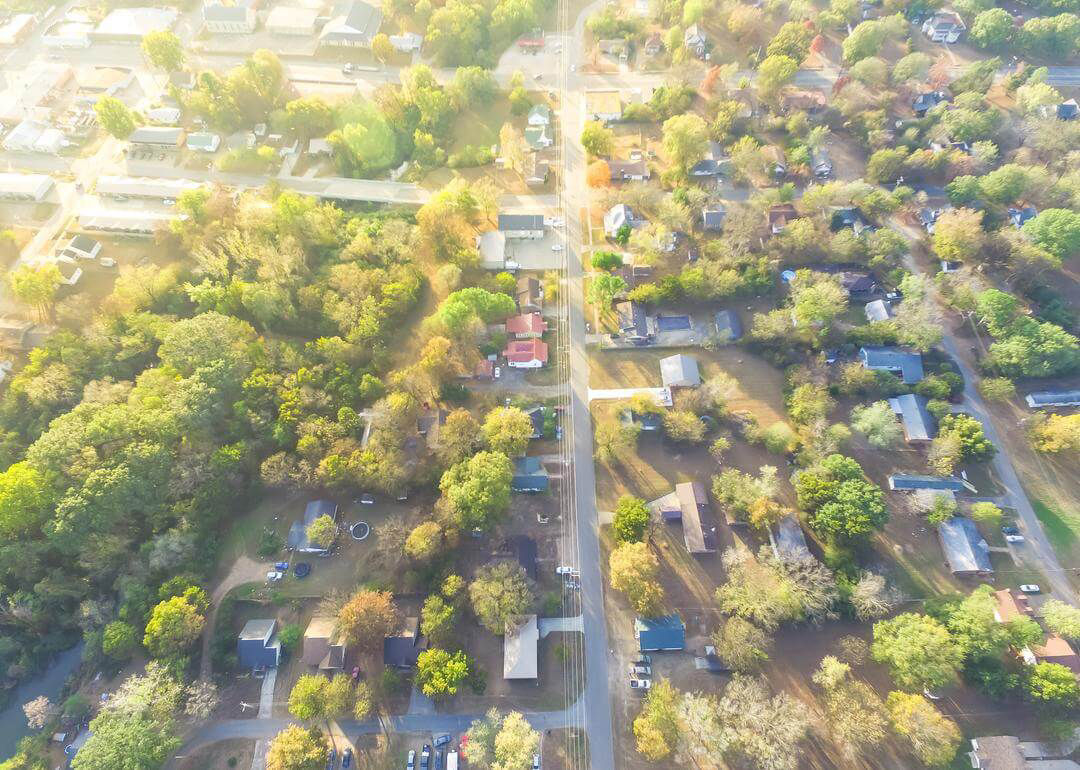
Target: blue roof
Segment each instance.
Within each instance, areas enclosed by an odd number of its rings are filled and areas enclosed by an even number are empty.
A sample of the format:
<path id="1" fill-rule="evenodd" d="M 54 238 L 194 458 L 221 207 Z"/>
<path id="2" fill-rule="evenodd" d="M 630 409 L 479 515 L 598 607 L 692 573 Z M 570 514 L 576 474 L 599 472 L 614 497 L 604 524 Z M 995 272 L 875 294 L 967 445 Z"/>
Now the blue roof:
<path id="1" fill-rule="evenodd" d="M 913 384 L 922 380 L 924 375 L 921 354 L 892 347 L 867 346 L 860 349 L 859 356 L 865 368 L 879 370 L 899 372 L 902 380 L 905 384 Z"/>
<path id="2" fill-rule="evenodd" d="M 528 456 L 517 458 L 514 463 L 514 472 L 511 482 L 511 487 L 516 491 L 547 491 L 549 484 L 549 474 L 538 457 Z"/>
<path id="3" fill-rule="evenodd" d="M 685 648 L 685 627 L 679 615 L 672 615 L 653 618 L 635 618 L 635 635 L 639 641 L 639 649 L 643 651 L 664 650 L 680 650 Z"/>
<path id="4" fill-rule="evenodd" d="M 973 491 L 973 487 L 970 483 L 959 477 L 942 477 L 922 475 L 890 474 L 888 478 L 889 488 L 898 491 L 908 491 L 921 489 L 951 491 L 959 492 L 964 490 Z"/>

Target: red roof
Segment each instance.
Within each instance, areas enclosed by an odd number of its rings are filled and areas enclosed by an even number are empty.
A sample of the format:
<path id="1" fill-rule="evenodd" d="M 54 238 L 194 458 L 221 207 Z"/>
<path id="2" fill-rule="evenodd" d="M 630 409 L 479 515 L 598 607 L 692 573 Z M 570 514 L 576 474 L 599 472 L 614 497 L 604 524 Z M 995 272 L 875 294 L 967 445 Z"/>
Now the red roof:
<path id="1" fill-rule="evenodd" d="M 541 334 L 547 330 L 547 325 L 540 313 L 535 313 L 523 314 L 506 319 L 506 332 L 509 334 Z"/>
<path id="2" fill-rule="evenodd" d="M 538 339 L 518 340 L 509 342 L 503 353 L 508 362 L 525 363 L 536 360 L 546 364 L 548 359 L 548 344 Z"/>

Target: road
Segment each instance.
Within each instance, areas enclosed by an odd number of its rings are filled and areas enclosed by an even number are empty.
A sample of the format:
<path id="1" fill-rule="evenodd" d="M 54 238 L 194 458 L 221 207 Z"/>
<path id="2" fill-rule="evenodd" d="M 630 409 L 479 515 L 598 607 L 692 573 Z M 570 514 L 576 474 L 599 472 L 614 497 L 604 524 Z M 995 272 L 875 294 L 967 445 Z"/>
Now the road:
<path id="1" fill-rule="evenodd" d="M 1002 504 L 1014 509 L 1017 514 L 1019 528 L 1025 539 L 1023 544 L 1009 546 L 1014 557 L 1043 573 L 1048 581 L 1055 597 L 1074 605 L 1080 604 L 1077 593 L 1062 566 L 1024 490 L 1001 435 L 1006 430 L 1016 430 L 1015 426 L 999 426 L 992 412 L 988 410 L 976 386 L 979 377 L 960 351 L 965 342 L 959 340 L 949 326 L 945 324 L 942 347 L 959 369 L 964 379 L 962 410 L 981 421 L 986 436 L 998 450 L 991 462 L 998 481 L 1006 491 L 999 498 Z M 898 217 L 892 217 L 891 226 L 912 243 L 921 241 L 923 231 Z M 910 252 L 904 259 L 905 267 L 912 273 L 924 273 Z"/>

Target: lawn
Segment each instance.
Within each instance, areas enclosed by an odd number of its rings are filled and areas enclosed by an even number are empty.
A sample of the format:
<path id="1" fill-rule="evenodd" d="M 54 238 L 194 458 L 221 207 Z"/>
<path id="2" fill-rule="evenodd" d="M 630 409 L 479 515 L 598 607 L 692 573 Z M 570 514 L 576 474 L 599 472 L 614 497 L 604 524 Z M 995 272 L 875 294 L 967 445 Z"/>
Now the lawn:
<path id="1" fill-rule="evenodd" d="M 1030 498 L 1031 504 L 1053 547 L 1062 554 L 1073 553 L 1080 543 L 1080 517 L 1074 513 L 1058 510 L 1035 498 Z"/>

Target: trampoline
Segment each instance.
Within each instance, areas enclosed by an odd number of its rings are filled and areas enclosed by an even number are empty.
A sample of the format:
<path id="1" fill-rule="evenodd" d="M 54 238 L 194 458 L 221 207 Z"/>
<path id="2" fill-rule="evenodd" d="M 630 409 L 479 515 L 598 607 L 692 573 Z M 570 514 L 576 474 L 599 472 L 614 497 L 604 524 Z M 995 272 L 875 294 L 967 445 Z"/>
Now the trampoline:
<path id="1" fill-rule="evenodd" d="M 350 529 L 351 535 L 354 540 L 361 541 L 365 540 L 370 535 L 370 527 L 368 523 L 364 521 L 359 521 L 351 526 Z"/>

